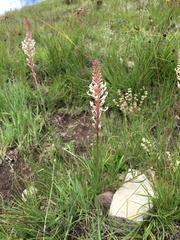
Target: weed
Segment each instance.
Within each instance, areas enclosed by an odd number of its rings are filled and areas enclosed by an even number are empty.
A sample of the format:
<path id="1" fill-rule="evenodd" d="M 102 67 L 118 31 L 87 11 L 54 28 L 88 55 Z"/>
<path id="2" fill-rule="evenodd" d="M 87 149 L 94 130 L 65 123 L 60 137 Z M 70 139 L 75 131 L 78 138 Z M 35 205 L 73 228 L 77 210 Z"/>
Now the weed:
<path id="1" fill-rule="evenodd" d="M 115 105 L 119 107 L 119 108 L 123 113 L 125 117 L 125 118 L 129 115 L 134 114 L 138 111 L 140 111 L 142 107 L 142 105 L 145 99 L 147 98 L 148 94 L 148 93 L 144 88 L 140 89 L 140 93 L 132 95 L 132 90 L 130 87 L 127 92 L 128 93 L 123 93 L 123 92 L 119 90 L 118 93 L 119 99 L 118 103 L 114 98 L 114 101 Z"/>

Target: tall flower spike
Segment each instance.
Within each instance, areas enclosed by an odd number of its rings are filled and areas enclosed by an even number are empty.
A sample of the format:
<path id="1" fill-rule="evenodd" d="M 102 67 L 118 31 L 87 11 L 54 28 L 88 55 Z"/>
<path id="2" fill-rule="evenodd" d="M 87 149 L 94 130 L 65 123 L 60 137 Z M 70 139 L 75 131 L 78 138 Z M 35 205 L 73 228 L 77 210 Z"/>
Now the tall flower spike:
<path id="1" fill-rule="evenodd" d="M 35 52 L 35 45 L 36 41 L 35 43 L 34 39 L 32 39 L 32 35 L 30 27 L 30 23 L 28 19 L 26 22 L 26 36 L 24 40 L 25 41 L 20 42 L 22 43 L 22 48 L 24 52 L 28 57 L 27 60 L 29 66 L 30 64 L 30 57 L 34 57 L 33 56 Z"/>
<path id="2" fill-rule="evenodd" d="M 180 47 L 178 50 L 178 59 L 177 68 L 175 68 L 177 80 L 177 86 L 180 90 Z M 180 118 L 179 114 L 180 108 L 180 96 L 177 104 L 177 108 L 175 114 L 175 120 L 176 118 L 179 122 Z"/>
<path id="3" fill-rule="evenodd" d="M 31 28 L 31 24 L 29 20 L 26 20 L 26 36 L 24 40 L 24 41 L 20 42 L 22 43 L 22 48 L 24 52 L 27 56 L 27 62 L 30 68 L 33 75 L 34 80 L 37 88 L 38 88 L 38 83 L 35 70 L 34 67 L 33 56 L 35 52 L 35 43 L 36 43 L 32 37 Z"/>
<path id="4" fill-rule="evenodd" d="M 177 68 L 175 68 L 177 80 L 177 86 L 180 90 L 180 47 L 178 50 L 178 61 Z"/>
<path id="5" fill-rule="evenodd" d="M 93 64 L 93 68 L 92 81 L 90 85 L 89 86 L 89 92 L 88 90 L 87 94 L 93 97 L 94 99 L 94 101 L 90 101 L 90 105 L 92 108 L 92 113 L 93 117 L 92 118 L 94 122 L 93 126 L 94 125 L 96 129 L 97 132 L 101 127 L 101 122 L 100 118 L 101 118 L 102 111 L 105 111 L 109 108 L 107 107 L 103 108 L 103 106 L 105 102 L 105 100 L 108 94 L 106 83 L 103 83 L 102 79 L 100 63 L 98 60 L 94 60 L 92 64 Z"/>

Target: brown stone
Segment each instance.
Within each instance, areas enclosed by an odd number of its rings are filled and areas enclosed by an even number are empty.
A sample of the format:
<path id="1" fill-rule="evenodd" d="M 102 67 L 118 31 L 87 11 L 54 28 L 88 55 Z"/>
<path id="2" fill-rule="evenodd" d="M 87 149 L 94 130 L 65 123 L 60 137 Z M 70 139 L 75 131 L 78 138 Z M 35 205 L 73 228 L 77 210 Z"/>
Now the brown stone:
<path id="1" fill-rule="evenodd" d="M 98 195 L 98 200 L 101 205 L 108 209 L 109 209 L 113 198 L 113 192 L 109 191 L 108 191 L 106 192 L 105 192 L 101 194 Z"/>

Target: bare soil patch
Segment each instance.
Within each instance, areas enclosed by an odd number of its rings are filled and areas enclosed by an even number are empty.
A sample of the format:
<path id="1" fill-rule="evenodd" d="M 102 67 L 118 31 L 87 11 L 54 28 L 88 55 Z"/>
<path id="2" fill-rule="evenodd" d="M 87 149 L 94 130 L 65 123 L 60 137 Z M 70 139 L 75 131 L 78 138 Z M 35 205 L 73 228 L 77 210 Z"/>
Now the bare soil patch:
<path id="1" fill-rule="evenodd" d="M 35 176 L 31 167 L 27 164 L 26 159 L 19 154 L 17 147 L 14 148 L 9 148 L 6 153 L 0 164 L 0 204 L 6 204 L 12 200 L 14 196 L 18 196 L 18 194 L 20 198 L 22 192 L 25 188 L 24 183 L 26 181 L 34 181 Z M 85 146 L 91 142 L 93 138 L 94 133 L 94 129 L 92 125 L 91 117 L 85 112 L 73 113 L 61 110 L 57 113 L 53 114 L 52 119 L 52 123 L 54 126 L 55 134 L 60 141 L 65 145 L 70 143 L 74 146 L 76 153 L 85 154 L 86 150 Z M 34 158 L 37 163 L 41 153 L 37 151 L 37 149 L 31 150 L 35 152 L 33 153 L 35 156 Z"/>

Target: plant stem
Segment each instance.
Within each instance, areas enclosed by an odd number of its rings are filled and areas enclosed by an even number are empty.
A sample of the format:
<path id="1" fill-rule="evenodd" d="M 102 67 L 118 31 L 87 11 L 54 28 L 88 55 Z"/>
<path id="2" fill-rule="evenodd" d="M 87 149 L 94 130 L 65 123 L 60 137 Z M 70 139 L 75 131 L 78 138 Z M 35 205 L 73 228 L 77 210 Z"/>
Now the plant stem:
<path id="1" fill-rule="evenodd" d="M 47 207 L 44 221 L 43 236 L 43 240 L 45 240 L 45 236 L 47 224 L 47 219 L 50 205 L 52 196 L 52 192 L 54 183 L 54 179 L 55 167 L 56 160 L 54 158 L 53 167 L 52 174 L 51 187 L 49 197 L 48 203 Z"/>

